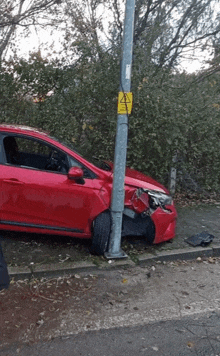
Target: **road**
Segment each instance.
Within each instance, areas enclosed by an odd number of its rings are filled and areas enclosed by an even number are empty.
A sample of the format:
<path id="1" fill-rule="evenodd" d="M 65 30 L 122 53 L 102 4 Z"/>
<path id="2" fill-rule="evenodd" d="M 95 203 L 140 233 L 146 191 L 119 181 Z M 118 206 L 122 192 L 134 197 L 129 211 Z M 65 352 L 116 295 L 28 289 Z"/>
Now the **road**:
<path id="1" fill-rule="evenodd" d="M 3 354 L 6 355 L 11 355 L 36 356 L 40 355 L 55 356 L 59 356 L 63 354 L 66 356 L 123 356 L 134 356 L 138 355 L 143 356 L 190 356 L 194 355 L 205 356 L 215 356 L 220 355 L 220 337 L 219 333 L 220 327 L 220 318 L 215 312 L 210 315 L 197 318 L 188 317 L 181 320 L 175 320 L 158 322 L 136 327 L 124 327 L 107 330 L 91 331 L 68 337 L 57 338 L 49 342 L 41 342 L 36 345 L 26 346 L 23 348 L 17 345 Z"/>
<path id="2" fill-rule="evenodd" d="M 148 266 L 108 271 L 101 271 L 96 275 L 78 275 L 71 279 L 66 279 L 69 294 L 53 315 L 47 313 L 55 300 L 51 299 L 49 306 L 45 310 L 38 308 L 42 323 L 32 322 L 33 327 L 25 328 L 14 342 L 2 343 L 1 356 L 24 356 L 28 355 L 55 356 L 60 354 L 81 356 L 153 355 L 174 356 L 189 355 L 220 356 L 220 259 L 216 258 L 202 259 L 204 260 L 171 262 L 164 264 L 156 264 Z M 59 286 L 57 281 L 57 291 L 55 295 L 59 295 Z M 27 309 L 29 301 L 27 300 L 25 305 Z M 64 293 L 64 283 L 61 291 Z"/>

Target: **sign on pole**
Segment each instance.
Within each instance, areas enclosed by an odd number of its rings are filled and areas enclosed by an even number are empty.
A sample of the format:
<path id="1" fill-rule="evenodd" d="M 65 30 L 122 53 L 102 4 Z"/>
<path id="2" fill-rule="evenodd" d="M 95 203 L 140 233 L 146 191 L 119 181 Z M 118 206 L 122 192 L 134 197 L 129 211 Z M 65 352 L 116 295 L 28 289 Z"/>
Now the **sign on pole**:
<path id="1" fill-rule="evenodd" d="M 129 92 L 130 93 L 120 92 L 119 91 L 118 100 L 118 114 L 131 114 L 133 103 L 133 93 Z"/>

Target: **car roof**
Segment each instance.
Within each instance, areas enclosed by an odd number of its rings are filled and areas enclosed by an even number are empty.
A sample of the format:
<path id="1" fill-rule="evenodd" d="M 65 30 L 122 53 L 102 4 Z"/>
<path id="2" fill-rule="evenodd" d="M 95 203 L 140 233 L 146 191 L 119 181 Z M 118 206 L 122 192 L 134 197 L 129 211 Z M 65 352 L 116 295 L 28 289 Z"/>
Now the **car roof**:
<path id="1" fill-rule="evenodd" d="M 0 131 L 4 131 L 16 133 L 35 133 L 40 134 L 45 136 L 49 136 L 49 133 L 46 132 L 41 130 L 42 129 L 38 129 L 31 127 L 23 125 L 5 124 L 0 124 Z"/>

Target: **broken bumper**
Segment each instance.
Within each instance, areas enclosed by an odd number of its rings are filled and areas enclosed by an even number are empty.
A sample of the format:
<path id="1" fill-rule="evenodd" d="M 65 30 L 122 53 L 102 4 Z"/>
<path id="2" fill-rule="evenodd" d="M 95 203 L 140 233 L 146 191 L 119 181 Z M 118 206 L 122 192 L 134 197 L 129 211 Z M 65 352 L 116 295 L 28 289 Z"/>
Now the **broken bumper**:
<path id="1" fill-rule="evenodd" d="M 137 236 L 145 236 L 150 243 L 157 244 L 174 238 L 175 232 L 177 213 L 171 196 L 161 191 L 147 190 L 148 189 L 139 188 L 132 194 L 130 199 L 127 199 L 127 207 L 125 205 L 123 231 L 122 236 L 130 235 Z"/>
<path id="2" fill-rule="evenodd" d="M 159 207 L 151 214 L 151 218 L 154 223 L 155 227 L 155 233 L 154 244 L 160 243 L 171 239 L 174 238 L 175 234 L 176 223 L 177 213 L 175 208 L 172 204 L 171 206 L 167 206 L 165 210 L 160 207 Z"/>

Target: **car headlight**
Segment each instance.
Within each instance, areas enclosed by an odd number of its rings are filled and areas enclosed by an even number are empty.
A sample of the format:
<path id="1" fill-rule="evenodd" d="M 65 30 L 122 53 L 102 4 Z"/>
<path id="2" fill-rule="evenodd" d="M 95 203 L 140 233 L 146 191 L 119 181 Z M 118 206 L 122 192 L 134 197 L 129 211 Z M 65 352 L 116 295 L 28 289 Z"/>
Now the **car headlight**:
<path id="1" fill-rule="evenodd" d="M 155 209 L 160 206 L 161 207 L 164 209 L 167 205 L 172 205 L 173 201 L 172 197 L 171 196 L 159 191 L 149 190 L 147 192 L 150 197 L 150 207 L 154 209 Z"/>

